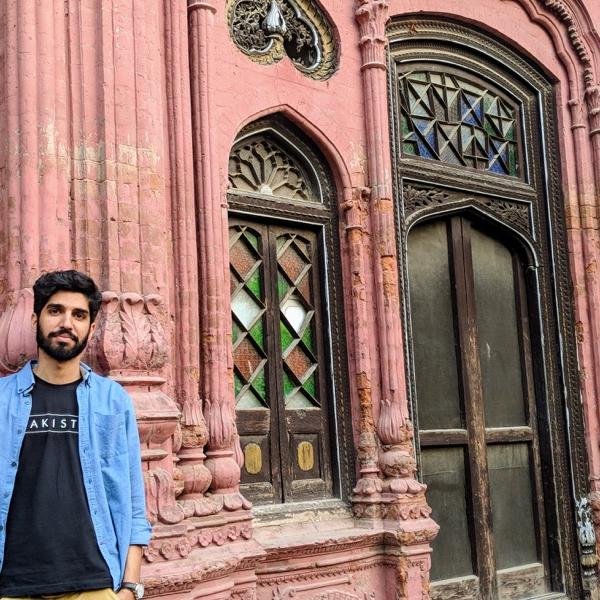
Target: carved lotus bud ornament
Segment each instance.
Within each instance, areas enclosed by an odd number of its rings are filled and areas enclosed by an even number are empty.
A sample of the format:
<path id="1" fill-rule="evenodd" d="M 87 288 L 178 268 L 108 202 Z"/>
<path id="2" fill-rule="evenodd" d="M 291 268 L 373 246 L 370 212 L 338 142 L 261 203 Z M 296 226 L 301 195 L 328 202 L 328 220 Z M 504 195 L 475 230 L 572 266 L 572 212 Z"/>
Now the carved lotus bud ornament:
<path id="1" fill-rule="evenodd" d="M 328 79 L 334 72 L 337 67 L 338 51 L 331 23 L 314 0 L 230 0 L 228 7 L 228 18 L 231 37 L 238 48 L 252 60 L 262 64 L 272 64 L 278 62 L 287 56 L 298 70 L 310 78 L 321 80 Z"/>
<path id="2" fill-rule="evenodd" d="M 37 355 L 37 348 L 34 334 L 31 324 L 31 317 L 33 310 L 33 293 L 31 289 L 27 288 L 21 290 L 16 294 L 14 299 L 0 316 L 0 373 L 5 374 L 16 372 L 28 359 L 33 358 Z"/>

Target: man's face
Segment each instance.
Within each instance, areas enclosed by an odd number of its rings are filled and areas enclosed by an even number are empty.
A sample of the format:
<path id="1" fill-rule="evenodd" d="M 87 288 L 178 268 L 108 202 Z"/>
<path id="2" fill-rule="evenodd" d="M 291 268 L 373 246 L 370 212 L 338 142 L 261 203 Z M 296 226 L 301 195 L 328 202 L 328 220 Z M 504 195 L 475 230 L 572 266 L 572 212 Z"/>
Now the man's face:
<path id="1" fill-rule="evenodd" d="M 66 362 L 80 355 L 86 347 L 88 339 L 95 329 L 95 323 L 91 323 L 88 299 L 81 292 L 58 291 L 54 294 L 43 308 L 38 319 L 34 313 L 31 321 L 36 329 L 36 339 L 39 349 L 58 362 Z"/>

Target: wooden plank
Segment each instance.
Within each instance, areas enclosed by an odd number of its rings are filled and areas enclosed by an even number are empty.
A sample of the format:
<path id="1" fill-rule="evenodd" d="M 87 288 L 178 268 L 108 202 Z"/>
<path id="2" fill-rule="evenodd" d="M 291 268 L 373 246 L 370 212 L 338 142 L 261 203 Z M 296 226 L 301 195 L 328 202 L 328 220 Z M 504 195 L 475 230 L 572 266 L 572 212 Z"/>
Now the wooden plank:
<path id="1" fill-rule="evenodd" d="M 463 393 L 464 407 L 469 440 L 468 457 L 471 491 L 467 496 L 472 508 L 471 532 L 475 539 L 476 561 L 476 572 L 479 578 L 481 598 L 491 599 L 497 597 L 495 549 L 491 528 L 492 519 L 487 462 L 487 451 L 485 435 L 485 424 L 476 322 L 476 310 L 470 236 L 470 223 L 459 217 L 453 217 L 450 222 L 452 259 L 459 345 L 460 349 L 460 373 Z"/>
<path id="2" fill-rule="evenodd" d="M 421 447 L 438 446 L 466 445 L 468 442 L 468 433 L 466 429 L 449 429 L 445 430 L 422 430 L 419 432 L 420 440 Z"/>
<path id="3" fill-rule="evenodd" d="M 523 426 L 517 426 L 513 427 L 486 428 L 485 433 L 487 444 L 496 443 L 526 442 L 533 441 L 534 433 L 531 427 Z"/>

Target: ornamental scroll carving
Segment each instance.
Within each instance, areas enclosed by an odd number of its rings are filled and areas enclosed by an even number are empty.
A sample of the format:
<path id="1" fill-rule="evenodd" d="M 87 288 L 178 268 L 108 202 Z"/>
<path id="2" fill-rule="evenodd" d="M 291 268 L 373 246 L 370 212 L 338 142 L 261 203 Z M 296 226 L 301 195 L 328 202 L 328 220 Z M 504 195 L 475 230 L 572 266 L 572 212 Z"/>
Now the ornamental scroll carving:
<path id="1" fill-rule="evenodd" d="M 116 370 L 157 371 L 165 365 L 167 357 L 167 345 L 162 324 L 163 318 L 163 307 L 161 297 L 155 294 L 143 296 L 137 293 L 124 293 L 120 294 L 107 290 L 103 295 L 103 317 L 100 323 L 100 330 L 96 338 L 101 350 L 98 355 L 102 368 L 107 371 Z"/>
<path id="2" fill-rule="evenodd" d="M 297 69 L 312 79 L 323 80 L 328 79 L 334 72 L 337 66 L 337 48 L 332 26 L 314 0 L 231 0 L 229 4 L 228 17 L 231 37 L 240 50 L 252 60 L 261 64 L 272 64 L 278 62 L 287 56 Z"/>
<path id="3" fill-rule="evenodd" d="M 442 206 L 448 207 L 453 205 L 459 207 L 471 205 L 480 208 L 485 212 L 490 213 L 511 225 L 525 232 L 531 232 L 530 209 L 529 203 L 481 196 L 471 196 L 435 188 L 419 188 L 406 184 L 403 188 L 403 202 L 408 219 L 414 213 Z"/>
<path id="4" fill-rule="evenodd" d="M 293 200 L 312 201 L 321 195 L 312 190 L 312 185 L 304 171 L 290 153 L 284 151 L 280 146 L 270 139 L 262 138 L 255 138 L 236 146 L 232 151 L 229 160 L 229 176 L 230 190 L 235 190 Z"/>

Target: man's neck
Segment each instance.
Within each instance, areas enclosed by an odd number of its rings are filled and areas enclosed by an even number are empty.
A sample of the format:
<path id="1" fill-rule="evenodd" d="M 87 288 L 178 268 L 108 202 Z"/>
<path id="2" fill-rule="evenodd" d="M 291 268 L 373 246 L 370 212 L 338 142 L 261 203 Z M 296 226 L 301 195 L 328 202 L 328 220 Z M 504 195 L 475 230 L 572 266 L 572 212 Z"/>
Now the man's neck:
<path id="1" fill-rule="evenodd" d="M 71 383 L 80 379 L 81 375 L 80 358 L 76 357 L 68 361 L 63 362 L 59 362 L 47 355 L 43 350 L 39 349 L 38 362 L 33 370 L 35 375 L 48 383 L 57 384 L 64 384 Z"/>

